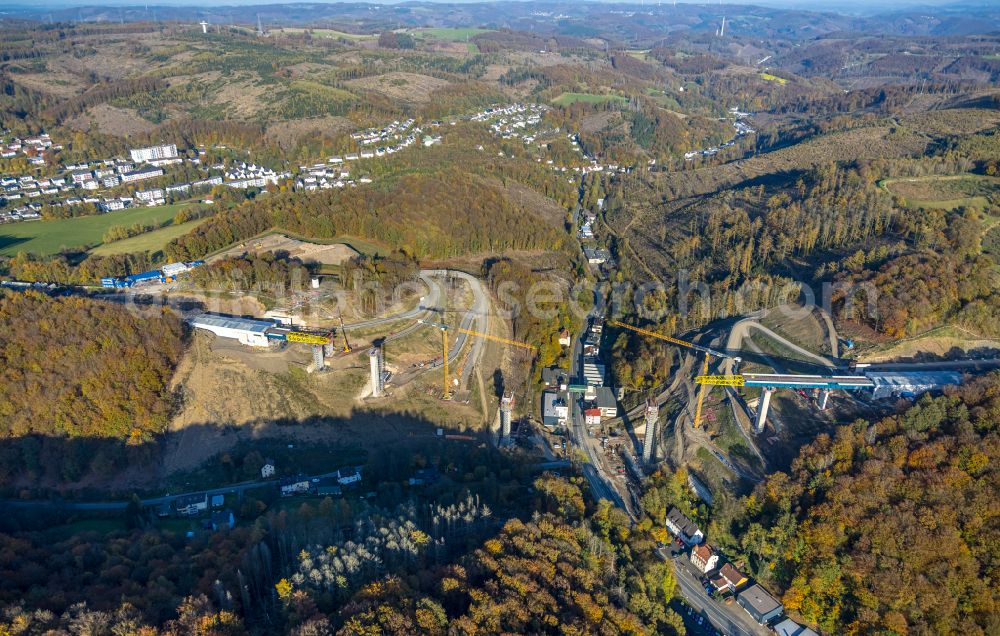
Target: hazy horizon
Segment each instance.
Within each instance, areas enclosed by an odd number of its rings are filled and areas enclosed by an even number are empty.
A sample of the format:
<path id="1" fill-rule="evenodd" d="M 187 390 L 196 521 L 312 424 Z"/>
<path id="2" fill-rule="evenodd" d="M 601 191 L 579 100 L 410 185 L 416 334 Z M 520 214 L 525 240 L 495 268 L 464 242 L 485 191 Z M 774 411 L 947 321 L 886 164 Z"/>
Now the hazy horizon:
<path id="1" fill-rule="evenodd" d="M 56 0 L 50 1 L 42 0 L 38 2 L 0 2 L 0 7 L 48 6 L 52 7 L 117 6 L 242 6 L 296 4 L 385 4 L 389 5 L 430 3 L 435 4 L 481 4 L 494 2 L 517 4 L 532 3 L 536 0 L 324 0 L 314 0 L 310 2 L 273 0 L 221 0 L 217 2 L 200 2 L 196 0 L 159 0 L 155 2 L 145 2 L 133 0 Z M 955 5 L 988 6 L 993 3 L 984 1 L 940 0 L 834 0 L 818 6 L 813 0 L 728 0 L 721 2 L 677 0 L 677 4 L 706 5 L 752 5 L 795 8 L 823 12 L 840 9 L 899 9 Z M 656 5 L 664 4 L 663 0 L 581 0 L 591 4 Z M 674 0 L 665 0 L 669 5 Z"/>

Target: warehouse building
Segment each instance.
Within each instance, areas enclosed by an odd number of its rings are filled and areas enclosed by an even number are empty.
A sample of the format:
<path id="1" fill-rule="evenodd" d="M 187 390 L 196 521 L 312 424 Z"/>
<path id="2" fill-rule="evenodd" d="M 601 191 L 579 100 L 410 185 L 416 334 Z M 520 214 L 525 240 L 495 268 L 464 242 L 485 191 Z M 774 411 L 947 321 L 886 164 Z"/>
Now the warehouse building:
<path id="1" fill-rule="evenodd" d="M 275 327 L 274 323 L 266 321 L 233 317 L 220 316 L 207 314 L 202 314 L 188 319 L 189 324 L 194 328 L 210 331 L 220 337 L 236 339 L 241 343 L 249 346 L 262 347 L 267 347 L 269 343 L 267 336 L 268 331 Z"/>
<path id="2" fill-rule="evenodd" d="M 583 365 L 583 372 L 585 384 L 589 386 L 600 387 L 604 385 L 605 369 L 605 365 L 592 361 L 585 361 Z"/>
<path id="3" fill-rule="evenodd" d="M 939 390 L 948 385 L 959 385 L 962 380 L 962 373 L 955 371 L 883 372 L 870 371 L 864 374 L 874 383 L 873 396 L 877 398 L 912 398 L 929 391 Z"/>
<path id="4" fill-rule="evenodd" d="M 774 630 L 777 636 L 818 636 L 817 632 L 804 626 L 798 624 L 790 618 L 787 618 L 774 626 Z"/>
<path id="5" fill-rule="evenodd" d="M 754 620 L 763 625 L 774 619 L 781 617 L 784 607 L 759 585 L 755 584 L 745 589 L 737 595 L 737 602 Z"/>
<path id="6" fill-rule="evenodd" d="M 556 393 L 547 391 L 542 393 L 542 404 L 543 424 L 547 427 L 561 426 L 565 424 L 568 417 L 568 406 L 563 398 Z"/>

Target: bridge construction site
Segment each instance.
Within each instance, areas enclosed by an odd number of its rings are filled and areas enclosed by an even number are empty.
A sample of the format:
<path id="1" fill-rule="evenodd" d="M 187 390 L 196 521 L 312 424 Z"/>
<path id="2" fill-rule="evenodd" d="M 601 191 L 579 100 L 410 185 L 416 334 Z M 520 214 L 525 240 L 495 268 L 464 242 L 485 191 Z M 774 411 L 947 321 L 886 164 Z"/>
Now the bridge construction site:
<path id="1" fill-rule="evenodd" d="M 187 316 L 186 321 L 192 328 L 210 332 L 221 338 L 231 339 L 249 348 L 273 349 L 284 344 L 303 344 L 311 349 L 312 361 L 306 370 L 313 373 L 329 370 L 332 356 L 340 358 L 355 351 L 352 339 L 367 352 L 367 388 L 361 397 L 378 398 L 386 396 L 388 382 L 398 387 L 421 375 L 441 372 L 439 398 L 451 401 L 458 387 L 468 386 L 470 373 L 482 356 L 482 342 L 495 342 L 532 355 L 536 348 L 530 344 L 488 333 L 489 303 L 477 280 L 468 275 L 437 270 L 421 272 L 421 278 L 431 291 L 413 308 L 396 315 L 368 320 L 349 325 L 338 314 L 336 326 L 324 328 L 307 328 L 290 324 L 289 319 L 261 319 L 204 313 Z M 387 346 L 391 351 L 396 342 L 423 330 L 429 335 L 436 329 L 440 334 L 440 356 L 427 362 L 399 372 L 395 379 L 387 366 L 385 353 Z M 451 276 L 469 281 L 475 302 L 468 309 L 446 309 L 441 306 L 442 291 L 438 288 L 439 279 Z M 508 392 L 503 395 L 495 412 L 500 423 L 500 441 L 509 439 L 513 415 L 514 395 Z M 348 334 L 352 329 L 379 330 L 380 324 L 387 327 L 393 322 L 397 331 L 370 341 L 363 338 L 359 343 Z M 458 314 L 457 320 L 447 324 L 442 319 L 449 313 Z M 357 362 L 333 364 L 337 369 L 347 364 L 357 369 Z M 408 326 L 398 330 L 398 324 L 411 321 Z"/>
<path id="2" fill-rule="evenodd" d="M 576 445 L 587 450 L 593 462 L 603 451 L 591 448 L 594 427 L 610 431 L 623 424 L 628 435 L 614 439 L 598 436 L 603 450 L 606 443 L 620 449 L 622 438 L 635 440 L 635 454 L 621 451 L 621 461 L 638 473 L 670 456 L 679 459 L 674 450 L 663 446 L 666 434 L 707 448 L 728 469 L 751 481 L 766 464 L 761 442 L 774 443 L 788 415 L 784 401 L 775 413 L 774 396 L 781 389 L 803 399 L 820 413 L 831 408 L 831 396 L 841 392 L 861 398 L 832 402 L 838 415 L 812 418 L 816 425 L 879 410 L 872 401 L 888 397 L 907 397 L 961 382 L 963 373 L 989 367 L 989 361 L 956 361 L 944 366 L 940 363 L 901 365 L 848 364 L 845 360 L 800 349 L 798 356 L 812 370 L 792 373 L 783 358 L 762 352 L 753 340 L 742 340 L 749 328 L 759 330 L 784 351 L 798 347 L 749 317 L 735 323 L 724 345 L 718 344 L 719 335 L 686 340 L 622 321 L 602 318 L 598 323 L 660 342 L 687 352 L 668 384 L 613 414 L 624 400 L 621 391 L 604 386 L 605 367 L 599 357 L 601 329 L 590 329 L 577 337 L 571 358 L 580 368 L 568 371 L 563 385 L 549 405 L 543 393 L 543 421 L 548 419 L 550 407 L 555 420 L 568 421 Z M 204 314 L 187 317 L 190 325 L 251 347 L 269 347 L 277 343 L 303 344 L 312 349 L 311 371 L 323 371 L 332 357 L 352 353 L 354 344 L 362 348 L 367 390 L 360 398 L 382 398 L 417 377 L 440 373 L 440 380 L 422 384 L 422 390 L 450 401 L 459 387 L 469 388 L 470 376 L 480 360 L 484 342 L 503 344 L 504 351 L 534 354 L 534 346 L 490 332 L 489 299 L 471 275 L 434 270 L 420 273 L 431 292 L 413 308 L 392 316 L 345 325 L 342 319 L 323 329 L 308 329 L 275 321 Z M 752 452 L 761 460 L 757 470 L 728 456 L 726 450 L 711 442 L 720 429 L 708 434 L 717 416 L 718 392 L 706 408 L 706 400 L 713 387 L 722 387 L 726 421 L 734 421 Z M 530 392 L 518 396 L 506 386 L 488 409 L 479 377 L 483 416 L 492 423 L 501 444 L 511 443 L 515 405 L 530 408 Z M 434 329 L 441 333 L 438 357 L 402 370 L 386 364 L 386 350 L 393 351 L 400 339 L 424 331 L 416 339 L 426 354 Z M 444 309 L 437 281 L 453 274 L 468 281 L 474 301 L 464 309 Z M 351 329 L 370 330 L 396 322 L 396 332 L 373 340 L 349 336 Z M 774 418 L 774 434 L 767 434 L 769 420 Z M 410 323 L 399 330 L 399 322 Z"/>

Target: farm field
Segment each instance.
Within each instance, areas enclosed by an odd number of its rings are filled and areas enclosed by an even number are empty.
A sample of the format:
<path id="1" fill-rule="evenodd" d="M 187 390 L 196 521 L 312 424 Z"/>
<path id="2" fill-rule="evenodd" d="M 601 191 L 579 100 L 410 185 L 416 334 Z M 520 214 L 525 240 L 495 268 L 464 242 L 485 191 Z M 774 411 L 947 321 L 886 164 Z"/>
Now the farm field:
<path id="1" fill-rule="evenodd" d="M 175 225 L 170 225 L 136 236 L 100 245 L 89 251 L 93 254 L 103 256 L 128 253 L 160 250 L 170 241 L 189 232 L 207 219 L 199 219 Z"/>
<path id="2" fill-rule="evenodd" d="M 430 37 L 442 40 L 452 41 L 456 42 L 465 41 L 469 38 L 482 33 L 488 32 L 488 29 L 472 28 L 428 28 L 414 31 L 413 35 L 418 38 L 425 37 Z"/>
<path id="3" fill-rule="evenodd" d="M 578 102 L 583 102 L 593 104 L 601 103 L 613 101 L 625 103 L 627 98 L 617 95 L 606 95 L 587 93 L 564 92 L 551 102 L 561 106 L 566 106 Z"/>
<path id="4" fill-rule="evenodd" d="M 883 181 L 882 186 L 893 194 L 905 199 L 907 206 L 913 208 L 931 208 L 949 210 L 964 206 L 969 207 L 985 208 L 989 203 L 989 196 L 1000 192 L 1000 178 L 968 174 L 961 175 L 892 179 Z"/>
<path id="5" fill-rule="evenodd" d="M 303 33 L 307 32 L 314 37 L 337 38 L 360 41 L 377 39 L 377 34 L 357 34 L 340 31 L 332 29 L 322 28 L 311 29 L 286 27 L 280 29 L 281 32 L 290 33 Z"/>
<path id="6" fill-rule="evenodd" d="M 55 254 L 64 248 L 81 248 L 101 244 L 104 233 L 111 227 L 116 225 L 151 224 L 161 224 L 171 219 L 177 212 L 188 204 L 176 204 L 150 208 L 139 208 L 77 218 L 11 223 L 0 227 L 0 255 L 11 256 L 23 251 L 43 256 Z"/>

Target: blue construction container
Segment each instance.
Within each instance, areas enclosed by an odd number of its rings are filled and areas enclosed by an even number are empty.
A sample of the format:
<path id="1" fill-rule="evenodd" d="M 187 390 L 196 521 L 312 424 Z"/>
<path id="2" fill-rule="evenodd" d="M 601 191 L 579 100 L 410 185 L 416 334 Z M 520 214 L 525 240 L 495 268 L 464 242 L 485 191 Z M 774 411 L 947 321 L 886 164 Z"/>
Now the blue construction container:
<path id="1" fill-rule="evenodd" d="M 131 275 L 124 279 L 132 284 L 153 280 L 157 280 L 161 277 L 161 273 L 158 269 Z"/>
<path id="2" fill-rule="evenodd" d="M 109 288 L 116 288 L 118 281 L 118 279 L 113 277 L 106 277 L 101 279 L 101 283 L 102 287 Z"/>

